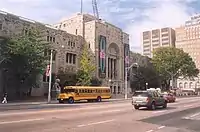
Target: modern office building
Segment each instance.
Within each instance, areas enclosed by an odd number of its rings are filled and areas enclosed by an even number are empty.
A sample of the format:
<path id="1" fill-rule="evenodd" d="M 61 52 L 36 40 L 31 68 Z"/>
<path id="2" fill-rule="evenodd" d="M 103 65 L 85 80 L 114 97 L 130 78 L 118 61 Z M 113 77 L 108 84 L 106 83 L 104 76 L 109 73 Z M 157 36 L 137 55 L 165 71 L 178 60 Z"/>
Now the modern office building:
<path id="1" fill-rule="evenodd" d="M 171 28 L 163 28 L 159 29 L 155 29 L 150 31 L 146 31 L 142 33 L 142 39 L 143 51 L 143 55 L 150 57 L 152 57 L 153 54 L 152 53 L 154 49 L 161 47 L 171 46 L 175 46 L 175 30 Z"/>

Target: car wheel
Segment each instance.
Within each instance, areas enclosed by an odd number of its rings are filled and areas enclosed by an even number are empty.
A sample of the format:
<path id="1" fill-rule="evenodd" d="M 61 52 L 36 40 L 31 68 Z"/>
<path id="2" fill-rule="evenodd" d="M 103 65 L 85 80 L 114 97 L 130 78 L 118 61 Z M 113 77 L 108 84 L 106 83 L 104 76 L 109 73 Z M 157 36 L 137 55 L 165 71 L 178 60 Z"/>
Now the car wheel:
<path id="1" fill-rule="evenodd" d="M 134 107 L 137 111 L 139 108 L 139 106 L 134 105 Z"/>
<path id="2" fill-rule="evenodd" d="M 71 96 L 68 100 L 69 105 L 70 104 L 73 104 L 74 102 L 73 96 L 72 98 Z"/>
<path id="3" fill-rule="evenodd" d="M 155 102 L 152 102 L 151 106 L 150 107 L 151 110 L 155 110 L 156 108 Z"/>
<path id="4" fill-rule="evenodd" d="M 167 101 L 165 101 L 164 105 L 163 103 L 163 108 L 167 108 Z"/>

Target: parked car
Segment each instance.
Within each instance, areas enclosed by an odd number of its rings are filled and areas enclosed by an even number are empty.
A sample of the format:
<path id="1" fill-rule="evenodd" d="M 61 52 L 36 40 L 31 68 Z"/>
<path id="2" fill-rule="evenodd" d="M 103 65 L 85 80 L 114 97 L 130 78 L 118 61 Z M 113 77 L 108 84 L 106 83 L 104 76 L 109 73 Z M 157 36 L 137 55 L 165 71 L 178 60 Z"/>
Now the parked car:
<path id="1" fill-rule="evenodd" d="M 168 103 L 175 102 L 176 100 L 176 98 L 174 94 L 170 93 L 163 93 L 163 97 L 167 100 Z"/>
<path id="2" fill-rule="evenodd" d="M 133 105 L 135 109 L 139 109 L 141 107 L 147 107 L 148 109 L 155 110 L 158 106 L 162 106 L 163 108 L 167 108 L 167 101 L 163 96 L 163 95 L 156 91 L 136 91 L 133 96 L 132 99 L 132 105 Z"/>

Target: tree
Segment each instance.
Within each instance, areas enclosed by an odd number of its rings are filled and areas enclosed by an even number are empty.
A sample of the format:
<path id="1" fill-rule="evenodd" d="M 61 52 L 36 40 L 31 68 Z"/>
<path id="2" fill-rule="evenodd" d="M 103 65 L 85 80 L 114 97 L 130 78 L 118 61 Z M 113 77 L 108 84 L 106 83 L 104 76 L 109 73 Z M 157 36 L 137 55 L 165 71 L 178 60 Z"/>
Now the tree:
<path id="1" fill-rule="evenodd" d="M 133 69 L 131 71 L 131 77 L 130 79 L 131 87 L 136 89 L 137 90 L 146 89 L 146 83 L 148 83 L 148 87 L 150 87 L 155 88 L 160 86 L 160 81 L 159 76 L 158 76 L 156 71 L 150 62 L 147 63 L 150 63 L 145 66 L 143 65 L 138 65 L 138 67 L 133 67 Z"/>
<path id="2" fill-rule="evenodd" d="M 146 83 L 148 83 L 148 87 L 150 87 L 155 88 L 160 86 L 160 80 L 158 75 L 152 63 L 150 58 L 146 56 L 144 56 L 138 53 L 130 52 L 130 65 L 134 64 L 132 63 L 137 63 L 137 66 L 133 66 L 130 70 L 130 82 L 132 90 L 133 92 L 136 88 L 136 90 L 146 89 Z"/>
<path id="3" fill-rule="evenodd" d="M 41 33 L 39 30 L 33 28 L 29 30 L 24 30 L 24 32 L 13 37 L 7 40 L 6 45 L 4 48 L 3 54 L 7 56 L 7 59 L 8 57 L 10 61 L 11 62 L 6 65 L 7 66 L 9 70 L 9 74 L 14 77 L 13 83 L 18 93 L 20 94 L 20 89 L 22 88 L 26 88 L 24 89 L 30 88 L 37 83 L 37 75 L 42 73 L 47 64 L 45 60 L 47 59 L 44 55 L 44 51 L 49 48 L 49 44 L 45 42 L 42 38 Z"/>
<path id="4" fill-rule="evenodd" d="M 155 67 L 157 71 L 160 75 L 162 77 L 163 81 L 167 82 L 169 87 L 169 81 L 171 78 L 172 82 L 172 87 L 174 87 L 174 80 L 179 77 L 182 76 L 186 78 L 189 77 L 194 77 L 198 75 L 199 71 L 196 67 L 195 63 L 189 55 L 189 54 L 184 52 L 183 50 L 172 47 L 163 47 L 156 49 L 153 53 L 153 55 L 152 62 Z"/>
<path id="5" fill-rule="evenodd" d="M 87 86 L 91 85 L 92 75 L 95 70 L 95 65 L 93 64 L 92 63 L 90 54 L 89 49 L 86 43 L 85 45 L 84 43 L 82 53 L 80 61 L 80 68 L 78 72 L 77 73 L 77 85 L 85 86 L 86 84 Z"/>

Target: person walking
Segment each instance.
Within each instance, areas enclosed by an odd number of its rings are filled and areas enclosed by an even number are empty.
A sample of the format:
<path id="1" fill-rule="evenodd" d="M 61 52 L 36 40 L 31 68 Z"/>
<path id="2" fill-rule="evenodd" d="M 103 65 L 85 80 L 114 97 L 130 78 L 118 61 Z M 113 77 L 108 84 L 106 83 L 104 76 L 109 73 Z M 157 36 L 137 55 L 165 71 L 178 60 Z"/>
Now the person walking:
<path id="1" fill-rule="evenodd" d="M 2 104 L 7 103 L 7 93 L 5 93 L 2 101 Z"/>
<path id="2" fill-rule="evenodd" d="M 56 99 L 58 97 L 61 91 L 60 80 L 61 79 L 56 79 L 55 81 L 54 88 L 56 92 Z"/>

